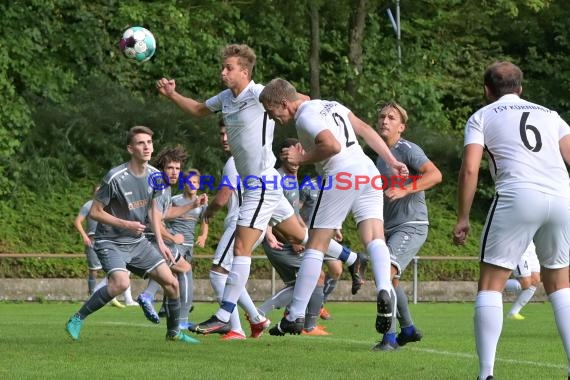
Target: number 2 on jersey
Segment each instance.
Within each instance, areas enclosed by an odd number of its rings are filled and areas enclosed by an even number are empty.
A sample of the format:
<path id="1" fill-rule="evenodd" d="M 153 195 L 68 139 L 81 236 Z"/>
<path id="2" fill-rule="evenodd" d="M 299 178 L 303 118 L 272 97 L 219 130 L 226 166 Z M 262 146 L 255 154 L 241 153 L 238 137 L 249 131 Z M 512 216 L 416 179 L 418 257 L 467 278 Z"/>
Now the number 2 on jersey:
<path id="1" fill-rule="evenodd" d="M 349 137 L 350 138 L 348 129 L 344 120 L 339 114 L 335 112 L 335 113 L 332 114 L 334 120 L 337 125 L 337 126 L 341 126 L 341 122 L 343 127 L 346 140 L 346 147 L 349 147 L 355 143 L 355 141 L 349 141 Z"/>

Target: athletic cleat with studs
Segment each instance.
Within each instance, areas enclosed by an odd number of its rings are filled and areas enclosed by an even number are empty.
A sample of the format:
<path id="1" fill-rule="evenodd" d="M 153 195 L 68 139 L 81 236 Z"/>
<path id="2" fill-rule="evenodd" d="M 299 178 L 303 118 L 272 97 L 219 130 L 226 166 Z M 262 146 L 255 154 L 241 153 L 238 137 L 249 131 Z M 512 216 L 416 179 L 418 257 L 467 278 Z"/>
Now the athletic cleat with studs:
<path id="1" fill-rule="evenodd" d="M 247 339 L 244 333 L 235 331 L 232 330 L 221 337 L 221 340 L 245 340 Z"/>
<path id="2" fill-rule="evenodd" d="M 167 335 L 166 338 L 167 341 L 178 341 L 189 344 L 198 344 L 201 342 L 200 341 L 187 335 L 181 331 L 180 331 L 175 335 L 173 336 Z"/>
<path id="3" fill-rule="evenodd" d="M 304 325 L 304 318 L 298 318 L 294 321 L 290 321 L 285 317 L 283 317 L 280 322 L 269 330 L 269 334 L 275 336 L 282 336 L 288 333 L 292 335 L 298 335 L 302 332 Z"/>
<path id="4" fill-rule="evenodd" d="M 246 318 L 250 325 L 251 331 L 251 338 L 258 338 L 268 329 L 271 324 L 271 322 L 268 318 L 261 316 L 259 316 L 263 319 L 259 322 L 257 323 L 252 322 L 247 314 L 246 313 Z"/>
<path id="5" fill-rule="evenodd" d="M 141 307 L 146 318 L 146 319 L 155 324 L 160 324 L 160 319 L 154 308 L 152 301 L 148 296 L 142 293 L 137 297 L 137 302 Z"/>
<path id="6" fill-rule="evenodd" d="M 377 314 L 375 324 L 376 331 L 381 334 L 384 334 L 388 332 L 391 326 L 392 320 L 392 300 L 387 290 L 382 289 L 378 292 L 377 299 Z"/>
<path id="7" fill-rule="evenodd" d="M 195 325 L 189 330 L 196 333 L 205 335 L 212 333 L 222 333 L 224 334 L 229 332 L 231 328 L 229 322 L 224 322 L 220 320 L 213 314 L 209 319 L 205 321 Z"/>
<path id="8" fill-rule="evenodd" d="M 358 253 L 355 261 L 352 265 L 348 266 L 349 272 L 351 276 L 352 281 L 351 290 L 352 295 L 357 294 L 364 282 L 360 275 L 360 269 L 362 262 L 363 258 L 363 254 Z"/>
<path id="9" fill-rule="evenodd" d="M 490 376 L 487 376 L 485 380 L 494 380 L 494 377 L 492 375 L 488 375 Z M 477 380 L 480 380 L 479 376 L 478 378 L 477 376 Z M 569 375 L 569 380 L 570 380 L 570 376 Z"/>
<path id="10" fill-rule="evenodd" d="M 372 348 L 372 351 L 392 351 L 399 350 L 400 347 L 396 342 L 380 341 Z"/>
<path id="11" fill-rule="evenodd" d="M 324 306 L 320 308 L 319 317 L 324 320 L 328 320 L 332 319 L 332 317 L 331 315 L 325 307 Z"/>
<path id="12" fill-rule="evenodd" d="M 397 335 L 396 340 L 399 346 L 405 346 L 407 343 L 418 342 L 423 338 L 423 335 L 420 330 L 414 329 L 414 332 L 411 334 L 405 334 L 401 332 Z"/>
<path id="13" fill-rule="evenodd" d="M 116 307 L 120 309 L 125 308 L 125 305 L 124 305 L 115 298 L 114 298 L 108 303 L 112 306 Z"/>
<path id="14" fill-rule="evenodd" d="M 66 330 L 69 336 L 74 340 L 78 340 L 80 335 L 80 334 L 84 321 L 76 314 L 70 318 L 66 324 Z"/>
<path id="15" fill-rule="evenodd" d="M 301 335 L 314 336 L 327 336 L 332 334 L 328 332 L 327 332 L 323 326 L 318 325 L 316 326 L 310 330 L 303 329 L 301 333 Z"/>
<path id="16" fill-rule="evenodd" d="M 511 320 L 524 320 L 525 318 L 524 316 L 518 313 L 514 314 L 511 314 L 507 315 L 507 318 Z"/>

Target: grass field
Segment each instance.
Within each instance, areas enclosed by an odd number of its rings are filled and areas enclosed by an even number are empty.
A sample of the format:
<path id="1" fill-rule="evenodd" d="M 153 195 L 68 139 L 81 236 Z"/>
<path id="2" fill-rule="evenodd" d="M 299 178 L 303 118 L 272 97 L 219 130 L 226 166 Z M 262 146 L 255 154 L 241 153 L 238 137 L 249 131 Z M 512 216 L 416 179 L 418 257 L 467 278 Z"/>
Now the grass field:
<path id="1" fill-rule="evenodd" d="M 374 303 L 330 303 L 327 307 L 333 316 L 332 320 L 322 322 L 333 335 L 325 337 L 292 336 L 276 337 L 265 335 L 256 340 L 221 342 L 218 335 L 199 337 L 201 344 L 192 346 L 164 341 L 165 324 L 153 325 L 145 320 L 139 307 L 120 309 L 106 307 L 88 318 L 79 341 L 73 343 L 64 330 L 64 325 L 70 315 L 78 309 L 81 304 L 59 303 L 0 303 L 0 379 L 165 379 L 363 379 L 475 379 L 477 375 L 477 358 L 475 354 L 472 321 L 473 307 L 472 303 L 423 304 L 411 305 L 416 324 L 424 333 L 424 339 L 392 352 L 373 352 L 369 350 L 378 338 L 373 326 L 375 307 Z M 520 321 L 505 320 L 502 337 L 499 345 L 495 370 L 495 379 L 566 379 L 566 360 L 561 342 L 557 334 L 549 304 L 532 303 L 523 310 L 526 320 Z M 216 308 L 214 304 L 196 304 L 192 317 L 196 322 L 207 318 Z M 281 317 L 278 311 L 269 316 L 275 322 Z"/>

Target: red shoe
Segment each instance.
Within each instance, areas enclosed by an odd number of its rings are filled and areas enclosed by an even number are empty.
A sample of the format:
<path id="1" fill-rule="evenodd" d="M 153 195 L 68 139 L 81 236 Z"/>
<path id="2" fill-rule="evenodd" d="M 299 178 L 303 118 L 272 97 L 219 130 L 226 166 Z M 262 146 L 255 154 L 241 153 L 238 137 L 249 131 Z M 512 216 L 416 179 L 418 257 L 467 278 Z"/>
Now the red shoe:
<path id="1" fill-rule="evenodd" d="M 320 318 L 324 320 L 328 320 L 332 318 L 330 313 L 328 312 L 324 306 L 323 306 L 320 311 Z"/>
<path id="2" fill-rule="evenodd" d="M 270 326 L 271 322 L 268 318 L 261 316 L 262 320 L 262 321 L 257 323 L 253 323 L 250 319 L 248 315 L 246 315 L 246 320 L 250 323 L 251 333 L 251 337 L 253 338 L 257 338 L 261 336 L 265 331 Z"/>
<path id="3" fill-rule="evenodd" d="M 303 330 L 300 335 L 319 336 L 325 336 L 332 335 L 323 329 L 325 328 L 322 326 L 317 325 L 312 330 L 308 331 L 304 329 Z"/>
<path id="4" fill-rule="evenodd" d="M 221 337 L 222 340 L 245 340 L 246 338 L 245 334 L 233 330 L 229 332 Z"/>

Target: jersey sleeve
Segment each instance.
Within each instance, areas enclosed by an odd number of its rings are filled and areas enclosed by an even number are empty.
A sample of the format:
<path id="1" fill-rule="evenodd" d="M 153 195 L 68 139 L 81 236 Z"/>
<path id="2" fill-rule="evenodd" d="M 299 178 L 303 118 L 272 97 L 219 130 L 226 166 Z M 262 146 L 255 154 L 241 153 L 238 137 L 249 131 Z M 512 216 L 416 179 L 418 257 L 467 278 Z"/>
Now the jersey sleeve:
<path id="1" fill-rule="evenodd" d="M 411 148 L 408 152 L 405 163 L 408 167 L 418 172 L 421 167 L 425 164 L 430 161 L 423 150 L 419 146 L 415 144 L 411 143 Z"/>
<path id="2" fill-rule="evenodd" d="M 297 123 L 297 128 L 300 129 L 307 134 L 314 140 L 318 134 L 325 130 L 329 129 L 327 125 L 326 120 L 311 107 L 307 112 L 303 112 L 296 121 Z"/>
<path id="3" fill-rule="evenodd" d="M 484 141 L 483 128 L 483 113 L 480 111 L 478 111 L 469 118 L 467 122 L 465 127 L 464 146 L 471 144 L 477 144 L 483 146 L 485 145 Z"/>
<path id="4" fill-rule="evenodd" d="M 559 139 L 561 139 L 567 135 L 570 134 L 570 126 L 565 122 L 567 121 L 563 120 L 558 114 L 559 120 Z"/>
<path id="5" fill-rule="evenodd" d="M 95 194 L 94 199 L 95 200 L 106 206 L 110 203 L 111 199 L 113 196 L 115 188 L 115 183 L 112 179 L 109 183 L 105 178 L 101 185 Z"/>
<path id="6" fill-rule="evenodd" d="M 204 104 L 210 111 L 214 112 L 218 112 L 222 110 L 222 106 L 221 93 L 218 94 L 206 100 Z"/>
<path id="7" fill-rule="evenodd" d="M 88 201 L 81 207 L 78 214 L 84 217 L 88 217 L 89 216 L 90 208 L 91 210 L 92 201 Z"/>

